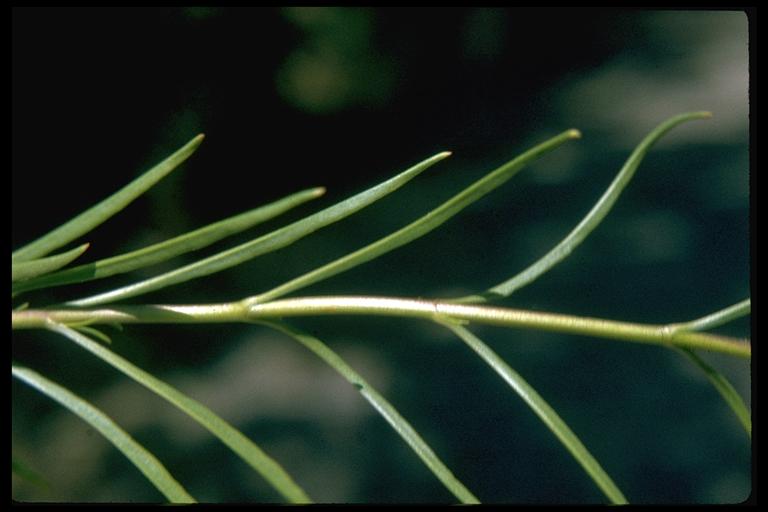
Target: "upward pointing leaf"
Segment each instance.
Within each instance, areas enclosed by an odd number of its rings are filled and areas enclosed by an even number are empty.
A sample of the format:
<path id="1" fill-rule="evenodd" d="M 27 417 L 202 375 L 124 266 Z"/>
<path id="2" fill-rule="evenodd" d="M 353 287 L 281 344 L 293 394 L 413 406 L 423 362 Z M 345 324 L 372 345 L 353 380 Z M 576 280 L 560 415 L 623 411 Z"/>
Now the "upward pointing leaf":
<path id="1" fill-rule="evenodd" d="M 14 284 L 12 288 L 14 293 L 104 278 L 113 275 L 123 273 L 156 264 L 182 254 L 205 247 L 231 235 L 238 233 L 278 215 L 307 201 L 318 197 L 324 193 L 324 188 L 315 188 L 296 193 L 266 205 L 209 225 L 199 229 L 147 247 L 121 255 L 74 267 Z M 32 261 L 14 265 L 14 277 L 17 266 L 32 265 Z"/>
<path id="2" fill-rule="evenodd" d="M 160 163 L 109 197 L 62 225 L 38 239 L 15 251 L 12 255 L 12 261 L 16 263 L 41 257 L 87 233 L 104 222 L 125 207 L 155 184 L 188 158 L 197 149 L 205 135 L 199 134 L 184 146 Z"/>
<path id="3" fill-rule="evenodd" d="M 505 297 L 533 281 L 564 259 L 595 229 L 610 211 L 623 190 L 627 186 L 643 159 L 654 143 L 670 130 L 686 121 L 711 118 L 711 112 L 691 112 L 675 116 L 663 122 L 647 135 L 634 150 L 610 185 L 588 213 L 581 221 L 566 237 L 547 253 L 527 268 L 508 280 L 493 287 L 481 294 L 463 297 L 454 302 L 471 303 L 481 303 L 486 301 Z"/>
<path id="4" fill-rule="evenodd" d="M 52 256 L 12 264 L 12 282 L 27 280 L 42 275 L 52 272 L 66 265 L 80 256 L 88 249 L 90 244 L 86 243 L 69 251 Z"/>
<path id="5" fill-rule="evenodd" d="M 450 155 L 450 152 L 442 152 L 417 164 L 400 174 L 376 186 L 282 228 L 251 241 L 191 264 L 146 280 L 97 295 L 78 300 L 68 302 L 67 305 L 82 306 L 100 304 L 135 296 L 200 277 L 212 274 L 242 263 L 258 256 L 284 247 L 323 227 L 338 221 L 356 212 L 397 189 L 434 164 Z"/>
<path id="6" fill-rule="evenodd" d="M 328 278 L 385 254 L 426 234 L 438 227 L 469 205 L 478 200 L 507 181 L 531 162 L 558 147 L 567 141 L 581 137 L 576 129 L 570 129 L 534 147 L 480 179 L 441 205 L 415 221 L 393 233 L 349 254 L 294 279 L 269 291 L 245 300 L 249 304 L 265 302 Z"/>

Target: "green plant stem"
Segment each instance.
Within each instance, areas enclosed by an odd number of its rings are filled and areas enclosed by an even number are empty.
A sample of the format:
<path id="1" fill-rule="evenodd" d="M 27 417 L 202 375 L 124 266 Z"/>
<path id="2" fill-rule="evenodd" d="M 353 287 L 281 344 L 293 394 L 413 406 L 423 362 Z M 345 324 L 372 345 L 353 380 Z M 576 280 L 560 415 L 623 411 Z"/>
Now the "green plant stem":
<path id="1" fill-rule="evenodd" d="M 262 304 L 251 305 L 241 302 L 201 305 L 116 306 L 93 309 L 30 309 L 12 312 L 12 327 L 16 329 L 45 328 L 48 321 L 67 324 L 88 321 L 92 324 L 107 323 L 217 323 L 258 321 L 294 316 L 356 315 L 371 315 L 419 318 L 433 320 L 453 319 L 492 325 L 566 333 L 665 346 L 675 346 L 712 351 L 745 358 L 751 358 L 751 347 L 748 341 L 704 333 L 674 330 L 668 325 L 643 324 L 507 308 L 470 305 L 401 298 L 361 296 L 328 296 L 285 299 Z"/>

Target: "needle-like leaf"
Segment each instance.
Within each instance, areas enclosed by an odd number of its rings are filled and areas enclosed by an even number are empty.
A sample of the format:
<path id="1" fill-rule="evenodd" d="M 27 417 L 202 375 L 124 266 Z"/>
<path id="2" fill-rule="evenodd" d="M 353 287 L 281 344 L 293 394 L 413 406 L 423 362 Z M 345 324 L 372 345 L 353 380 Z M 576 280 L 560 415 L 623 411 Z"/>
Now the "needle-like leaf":
<path id="1" fill-rule="evenodd" d="M 676 348 L 704 372 L 705 376 L 712 384 L 734 413 L 751 438 L 752 423 L 750 414 L 743 400 L 729 381 L 721 374 L 702 359 L 690 348 L 677 346 Z M 669 325 L 670 332 L 676 333 L 690 331 L 698 331 L 710 329 L 724 324 L 751 313 L 751 299 L 746 299 L 738 303 L 700 318 L 687 322 Z"/>
<path id="2" fill-rule="evenodd" d="M 110 418 L 94 406 L 65 388 L 30 369 L 12 364 L 12 375 L 46 395 L 70 410 L 93 427 L 126 456 L 169 501 L 175 503 L 195 503 L 194 499 L 174 478 L 157 458 L 137 442 Z"/>
<path id="3" fill-rule="evenodd" d="M 580 133 L 576 129 L 571 129 L 536 146 L 490 173 L 424 216 L 395 232 L 343 257 L 296 278 L 267 292 L 247 299 L 245 303 L 262 303 L 323 280 L 371 260 L 423 236 L 438 227 L 465 208 L 507 181 L 528 164 L 570 140 L 580 137 Z"/>
<path id="4" fill-rule="evenodd" d="M 673 324 L 669 326 L 672 332 L 689 331 L 700 331 L 714 328 L 751 313 L 751 299 L 748 298 L 738 303 L 700 318 L 688 322 Z"/>
<path id="5" fill-rule="evenodd" d="M 201 133 L 166 159 L 109 197 L 38 239 L 13 252 L 12 259 L 13 263 L 39 258 L 87 233 L 113 216 L 154 185 L 184 161 L 195 151 L 202 141 L 204 137 Z"/>
<path id="6" fill-rule="evenodd" d="M 14 294 L 41 288 L 48 288 L 62 285 L 99 279 L 153 265 L 182 254 L 208 246 L 224 238 L 241 232 L 322 195 L 326 189 L 319 187 L 296 193 L 269 204 L 223 220 L 185 234 L 132 252 L 67 269 L 15 284 L 13 288 Z M 27 265 L 33 262 L 16 265 Z"/>
<path id="7" fill-rule="evenodd" d="M 12 262 L 12 282 L 30 282 L 24 280 L 30 280 L 35 277 L 47 274 L 65 266 L 83 254 L 88 248 L 90 244 L 87 243 L 73 249 L 60 254 L 22 262 Z M 18 293 L 16 289 L 13 289 L 13 294 Z"/>
<path id="8" fill-rule="evenodd" d="M 285 471 L 282 467 L 239 431 L 202 404 L 180 392 L 171 386 L 142 370 L 117 354 L 66 325 L 49 322 L 47 328 L 66 337 L 171 403 L 213 434 L 267 480 L 280 494 L 292 503 L 306 503 L 310 501 L 306 494 Z"/>
<path id="9" fill-rule="evenodd" d="M 692 361 L 698 368 L 702 370 L 707 378 L 720 394 L 724 400 L 734 413 L 742 425 L 751 439 L 752 423 L 750 413 L 741 397 L 730 382 L 726 378 L 697 355 L 690 349 L 683 347 L 675 347 Z"/>
<path id="10" fill-rule="evenodd" d="M 408 421 L 404 419 L 392 405 L 339 356 L 320 340 L 283 322 L 270 321 L 261 322 L 282 332 L 295 339 L 322 359 L 346 380 L 356 388 L 360 393 L 394 429 L 419 457 L 430 470 L 445 486 L 455 497 L 465 504 L 478 504 L 478 500 L 453 474 L 442 462 Z"/>
<path id="11" fill-rule="evenodd" d="M 508 296 L 515 291 L 532 282 L 568 256 L 601 222 L 609 212 L 633 176 L 636 170 L 651 147 L 658 139 L 675 127 L 687 121 L 711 118 L 711 112 L 693 112 L 677 115 L 663 122 L 647 135 L 634 150 L 610 185 L 588 213 L 574 229 L 560 242 L 546 254 L 517 275 L 491 288 L 482 294 L 463 297 L 451 301 L 465 303 L 479 303 Z"/>
<path id="12" fill-rule="evenodd" d="M 627 500 L 612 480 L 575 434 L 543 398 L 524 379 L 495 353 L 492 349 L 459 323 L 449 319 L 443 320 L 436 320 L 449 328 L 486 362 L 498 374 L 502 377 L 556 436 L 613 504 L 628 504 Z"/>
<path id="13" fill-rule="evenodd" d="M 66 304 L 77 306 L 88 306 L 121 300 L 215 273 L 243 263 L 258 256 L 284 247 L 328 225 L 343 219 L 396 190 L 434 164 L 450 155 L 450 152 L 443 152 L 421 162 L 398 175 L 376 186 L 323 210 L 275 231 L 251 241 L 199 261 L 149 279 L 97 295 L 69 302 Z"/>

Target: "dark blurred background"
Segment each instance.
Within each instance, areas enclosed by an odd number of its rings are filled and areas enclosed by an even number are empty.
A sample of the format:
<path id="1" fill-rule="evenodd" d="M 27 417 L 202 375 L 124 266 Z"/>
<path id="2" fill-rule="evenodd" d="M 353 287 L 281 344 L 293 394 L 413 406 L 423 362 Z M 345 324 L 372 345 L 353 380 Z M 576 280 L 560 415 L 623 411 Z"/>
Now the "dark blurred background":
<path id="1" fill-rule="evenodd" d="M 714 118 L 678 126 L 653 149 L 609 217 L 571 257 L 534 283 L 502 302 L 507 306 L 650 323 L 690 320 L 750 296 L 749 222 L 748 17 L 744 12 L 489 8 L 174 8 L 14 8 L 12 24 L 12 247 L 18 248 L 111 193 L 201 132 L 206 141 L 187 163 L 115 218 L 85 237 L 92 245 L 83 261 L 92 261 L 153 243 L 312 186 L 327 186 L 327 196 L 214 247 L 132 276 L 29 295 L 32 306 L 75 298 L 152 275 L 240 243 L 366 188 L 443 149 L 454 155 L 381 202 L 284 250 L 218 274 L 126 302 L 183 303 L 229 301 L 264 291 L 398 229 L 529 147 L 573 126 L 584 135 L 522 172 L 519 176 L 428 236 L 368 264 L 302 291 L 299 295 L 348 294 L 449 297 L 480 291 L 527 267 L 570 231 L 598 198 L 640 139 L 663 119 L 689 110 L 712 110 Z M 351 386 L 294 341 L 259 326 L 130 326 L 111 332 L 113 349 L 211 407 L 278 459 L 315 500 L 323 502 L 451 502 L 453 498 Z M 738 503 L 751 493 L 751 443 L 727 407 L 701 373 L 677 353 L 655 347 L 535 332 L 477 327 L 473 329 L 544 396 L 591 450 L 632 503 Z M 501 380 L 459 341 L 442 328 L 411 320 L 341 317 L 295 320 L 341 354 L 399 409 L 463 482 L 484 502 L 535 503 L 601 502 L 605 499 L 559 443 Z M 197 425 L 147 391 L 66 341 L 43 333 L 14 333 L 12 357 L 75 390 L 102 408 L 160 458 L 194 496 L 203 501 L 281 501 L 255 473 Z M 23 501 L 156 501 L 162 498 L 129 462 L 85 423 L 16 381 L 12 390 L 12 453 L 47 481 L 41 486 L 13 477 L 12 498 Z M 740 359 L 704 355 L 750 402 L 750 365 Z M 717 330 L 738 337 L 751 335 L 748 318 Z"/>

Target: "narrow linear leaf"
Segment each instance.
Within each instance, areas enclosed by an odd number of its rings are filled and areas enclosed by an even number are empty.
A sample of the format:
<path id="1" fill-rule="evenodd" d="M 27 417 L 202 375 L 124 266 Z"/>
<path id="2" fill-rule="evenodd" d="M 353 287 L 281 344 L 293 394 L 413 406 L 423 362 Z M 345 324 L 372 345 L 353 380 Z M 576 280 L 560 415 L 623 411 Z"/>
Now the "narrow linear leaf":
<path id="1" fill-rule="evenodd" d="M 691 360 L 697 367 L 703 371 L 706 377 L 716 389 L 734 413 L 744 428 L 751 439 L 752 422 L 750 413 L 741 397 L 730 382 L 721 374 L 708 364 L 690 349 L 682 347 L 675 347 Z"/>
<path id="2" fill-rule="evenodd" d="M 12 253 L 12 262 L 21 262 L 41 257 L 87 233 L 120 211 L 164 177 L 183 162 L 195 151 L 202 141 L 204 137 L 201 133 L 166 159 L 109 197 L 38 239 Z"/>
<path id="3" fill-rule="evenodd" d="M 699 331 L 711 329 L 725 324 L 736 319 L 747 315 L 751 313 L 751 299 L 748 298 L 738 303 L 695 320 L 687 322 L 674 324 L 668 326 L 672 332 L 685 331 Z"/>
<path id="4" fill-rule="evenodd" d="M 741 397 L 729 381 L 701 358 L 690 348 L 677 346 L 676 348 L 697 366 L 716 389 L 742 425 L 750 438 L 752 426 L 750 413 Z M 668 328 L 671 333 L 703 331 L 720 326 L 751 313 L 751 299 L 747 299 L 723 309 L 691 321 L 669 325 Z"/>
<path id="5" fill-rule="evenodd" d="M 208 246 L 224 238 L 241 232 L 320 196 L 325 192 L 324 188 L 319 187 L 296 193 L 269 204 L 229 218 L 165 241 L 132 252 L 64 270 L 14 285 L 13 292 L 19 293 L 36 289 L 89 281 L 135 270 L 159 263 L 179 255 Z"/>
<path id="6" fill-rule="evenodd" d="M 84 253 L 88 248 L 90 244 L 86 243 L 69 251 L 56 255 L 23 262 L 12 263 L 12 282 L 27 280 L 45 274 L 52 272 L 70 263 Z M 17 293 L 14 288 L 13 293 Z"/>
<path id="7" fill-rule="evenodd" d="M 271 300 L 323 280 L 371 260 L 423 236 L 438 227 L 465 208 L 507 181 L 528 164 L 566 142 L 581 136 L 577 130 L 571 129 L 536 146 L 490 173 L 424 216 L 395 232 L 345 256 L 259 295 L 245 300 L 246 304 L 261 303 Z"/>
<path id="8" fill-rule="evenodd" d="M 97 329 L 92 327 L 86 326 L 80 326 L 78 327 L 72 327 L 76 330 L 86 335 L 89 335 L 100 340 L 108 345 L 112 343 L 111 338 L 104 333 Z"/>
<path id="9" fill-rule="evenodd" d="M 463 326 L 449 319 L 441 319 L 436 320 L 451 330 L 485 361 L 494 371 L 502 377 L 555 435 L 567 449 L 611 502 L 613 504 L 628 504 L 627 500 L 608 475 L 579 439 L 544 399 L 514 370 L 508 365 L 488 346 Z"/>
<path id="10" fill-rule="evenodd" d="M 128 458 L 169 501 L 175 503 L 195 503 L 194 499 L 174 478 L 157 458 L 138 443 L 127 433 L 123 430 L 110 418 L 101 411 L 86 401 L 65 388 L 30 369 L 12 364 L 12 375 L 51 398 L 71 411 L 92 426 Z"/>
<path id="11" fill-rule="evenodd" d="M 509 296 L 515 291 L 532 282 L 564 259 L 602 222 L 632 178 L 636 170 L 653 144 L 665 134 L 678 125 L 691 120 L 711 118 L 711 112 L 692 112 L 678 115 L 663 122 L 648 134 L 635 149 L 604 193 L 578 225 L 561 241 L 544 256 L 515 276 L 493 287 L 481 294 L 452 299 L 453 302 L 468 303 L 480 303 Z"/>
<path id="12" fill-rule="evenodd" d="M 309 503 L 310 499 L 285 471 L 282 467 L 239 431 L 202 404 L 183 394 L 171 386 L 149 374 L 103 346 L 63 324 L 49 322 L 48 328 L 68 338 L 159 396 L 165 399 L 185 413 L 213 434 L 267 480 L 273 488 L 292 503 Z"/>
<path id="13" fill-rule="evenodd" d="M 400 174 L 376 186 L 334 205 L 259 238 L 191 264 L 149 279 L 94 296 L 68 302 L 67 305 L 82 306 L 101 304 L 136 296 L 218 272 L 245 262 L 258 256 L 284 247 L 328 225 L 343 219 L 396 190 L 434 164 L 450 155 L 450 152 L 442 152 L 412 167 Z"/>
<path id="14" fill-rule="evenodd" d="M 260 322 L 284 333 L 293 338 L 318 356 L 358 390 L 362 395 L 392 427 L 411 448 L 430 470 L 458 500 L 466 504 L 478 504 L 478 500 L 453 474 L 442 462 L 413 427 L 398 412 L 393 406 L 339 356 L 319 339 L 282 322 L 274 321 Z"/>

